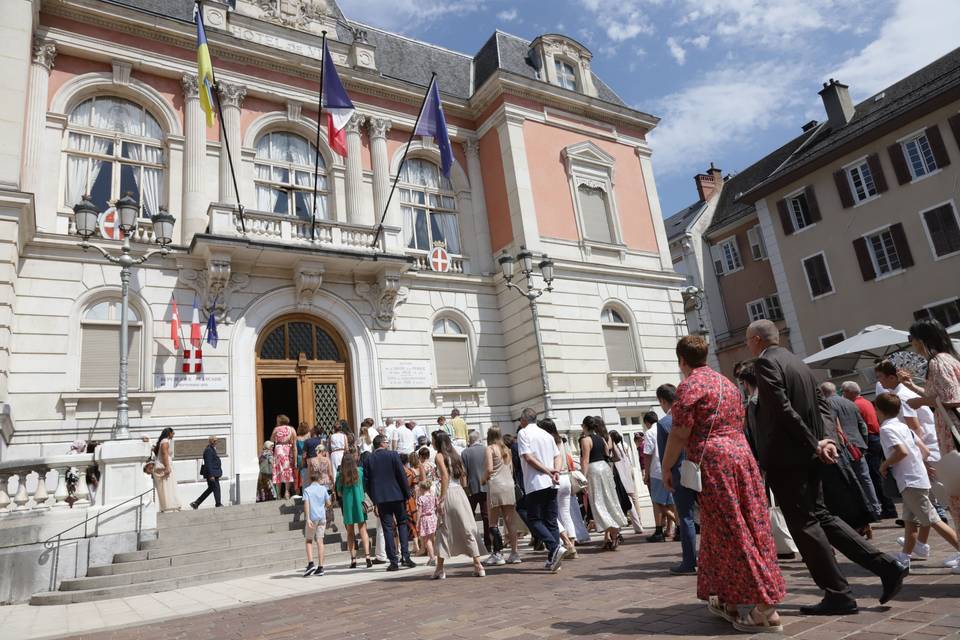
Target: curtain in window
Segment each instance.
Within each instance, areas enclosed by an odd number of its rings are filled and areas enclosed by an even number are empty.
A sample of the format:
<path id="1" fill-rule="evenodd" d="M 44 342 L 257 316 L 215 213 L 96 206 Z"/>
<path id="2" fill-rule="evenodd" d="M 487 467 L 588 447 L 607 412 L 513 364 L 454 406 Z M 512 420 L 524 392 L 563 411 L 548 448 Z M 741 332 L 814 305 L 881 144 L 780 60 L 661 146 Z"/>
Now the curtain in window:
<path id="1" fill-rule="evenodd" d="M 69 117 L 69 123 L 80 126 L 89 126 L 92 112 L 93 110 L 93 100 L 89 100 L 79 105 L 72 110 Z"/>
<path id="2" fill-rule="evenodd" d="M 315 156 L 311 151 L 310 146 L 304 139 L 297 136 L 287 135 L 288 145 L 288 160 L 294 164 L 306 166 L 313 166 L 315 161 Z"/>
<path id="3" fill-rule="evenodd" d="M 445 386 L 466 387 L 470 385 L 469 364 L 470 356 L 466 337 L 434 337 L 433 340 L 438 386 Z"/>
<path id="4" fill-rule="evenodd" d="M 609 367 L 612 372 L 635 372 L 639 370 L 636 354 L 629 326 L 608 326 L 603 326 L 603 335 Z"/>
<path id="5" fill-rule="evenodd" d="M 457 216 L 453 214 L 432 214 L 431 219 L 433 226 L 433 237 L 434 241 L 445 241 L 449 252 L 455 254 L 461 254 Z"/>
<path id="6" fill-rule="evenodd" d="M 143 209 L 143 215 L 148 217 L 157 213 L 160 203 L 160 184 L 162 173 L 159 169 L 146 167 L 142 168 L 142 174 L 139 167 L 132 167 L 132 173 L 138 189 Z M 132 160 L 154 164 L 162 164 L 162 149 L 154 147 L 145 147 L 139 144 L 124 144 L 124 151 L 127 157 Z"/>
<path id="7" fill-rule="evenodd" d="M 67 179 L 65 199 L 65 205 L 71 207 L 78 202 L 85 193 L 96 181 L 105 162 L 96 159 L 67 156 Z M 109 154 L 112 150 L 112 140 L 104 138 L 93 137 L 91 147 L 91 136 L 70 134 L 70 147 L 79 151 L 101 154 Z"/>

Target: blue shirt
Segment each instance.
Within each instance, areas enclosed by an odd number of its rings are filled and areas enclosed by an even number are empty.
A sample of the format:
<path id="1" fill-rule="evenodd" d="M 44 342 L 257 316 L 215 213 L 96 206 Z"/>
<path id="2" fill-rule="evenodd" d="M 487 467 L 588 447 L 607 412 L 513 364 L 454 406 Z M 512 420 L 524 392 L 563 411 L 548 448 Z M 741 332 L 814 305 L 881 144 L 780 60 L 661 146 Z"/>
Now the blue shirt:
<path id="1" fill-rule="evenodd" d="M 662 464 L 668 438 L 672 427 L 672 415 L 668 413 L 662 418 L 658 422 L 659 427 L 657 431 L 658 456 Z M 682 461 L 685 459 L 685 452 L 682 451 L 676 463 L 670 470 L 678 470 Z"/>
<path id="2" fill-rule="evenodd" d="M 302 489 L 302 493 L 303 499 L 308 502 L 310 520 L 315 523 L 317 522 L 326 521 L 326 504 L 330 499 L 330 495 L 327 487 L 315 482 Z"/>

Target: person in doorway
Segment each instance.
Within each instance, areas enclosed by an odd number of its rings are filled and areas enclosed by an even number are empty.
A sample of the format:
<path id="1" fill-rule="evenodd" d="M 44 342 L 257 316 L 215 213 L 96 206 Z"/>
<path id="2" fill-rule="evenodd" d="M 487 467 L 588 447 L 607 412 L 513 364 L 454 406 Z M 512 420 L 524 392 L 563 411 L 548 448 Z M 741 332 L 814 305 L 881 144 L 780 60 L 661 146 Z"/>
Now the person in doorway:
<path id="1" fill-rule="evenodd" d="M 884 459 L 880 438 L 880 424 L 873 404 L 861 395 L 861 388 L 856 382 L 848 380 L 842 383 L 841 388 L 842 396 L 854 403 L 867 427 L 867 447 L 865 456 L 875 494 L 881 506 L 880 519 L 898 518 L 896 507 L 893 501 L 883 490 L 883 478 L 879 472 L 879 468 Z"/>
<path id="2" fill-rule="evenodd" d="M 364 487 L 375 506 L 375 513 L 380 520 L 381 526 L 377 536 L 383 538 L 389 563 L 386 571 L 398 571 L 401 563 L 411 569 L 417 565 L 410 558 L 406 503 L 410 493 L 406 475 L 398 452 L 387 450 L 386 437 L 378 435 L 374 440 L 374 451 L 364 464 Z M 397 557 L 397 549 L 393 541 L 395 532 L 399 533 L 400 549 L 400 558 Z"/>
<path id="3" fill-rule="evenodd" d="M 264 442 L 263 448 L 259 457 L 259 474 L 257 488 L 257 502 L 271 501 L 276 499 L 276 490 L 272 482 L 273 472 L 273 451 L 274 443 L 268 440 Z"/>
<path id="4" fill-rule="evenodd" d="M 438 431 L 433 433 L 433 444 L 438 453 L 435 458 L 440 480 L 439 512 L 441 517 L 437 532 L 437 564 L 433 579 L 445 579 L 444 561 L 458 555 L 466 555 L 472 557 L 475 577 L 485 577 L 485 571 L 480 559 L 480 549 L 476 533 L 476 521 L 464 488 L 467 483 L 467 472 L 461 459 L 446 434 Z"/>
<path id="5" fill-rule="evenodd" d="M 343 520 L 347 530 L 347 545 L 351 560 L 350 569 L 356 568 L 357 564 L 355 539 L 359 536 L 365 558 L 367 568 L 371 567 L 373 563 L 370 557 L 369 540 L 366 523 L 367 515 L 363 502 L 364 494 L 363 469 L 358 467 L 356 455 L 347 452 L 342 459 L 336 483 L 336 490 L 340 497 Z"/>
<path id="6" fill-rule="evenodd" d="M 295 458 L 295 443 L 296 433 L 290 425 L 290 419 L 285 415 L 281 414 L 276 417 L 276 424 L 270 439 L 274 443 L 273 454 L 273 482 L 277 490 L 280 499 L 293 497 Z"/>
<path id="7" fill-rule="evenodd" d="M 324 561 L 325 557 L 324 540 L 324 533 L 326 526 L 326 514 L 332 505 L 330 494 L 327 488 L 319 482 L 320 478 L 316 470 L 312 469 L 309 476 L 310 484 L 302 490 L 303 506 L 305 525 L 305 537 L 307 564 L 303 577 L 324 575 Z M 313 559 L 313 546 L 315 542 L 318 548 L 317 564 L 315 565 Z"/>
<path id="8" fill-rule="evenodd" d="M 685 452 L 681 450 L 680 457 L 670 469 L 662 468 L 662 474 L 672 476 L 673 497 L 677 514 L 677 533 L 680 539 L 682 551 L 682 559 L 679 564 L 670 568 L 670 573 L 676 575 L 695 574 L 697 565 L 697 550 L 696 527 L 693 511 L 697 501 L 697 493 L 680 484 L 680 466 L 685 458 Z M 662 457 L 665 453 L 666 443 L 673 425 L 672 409 L 676 398 L 676 387 L 670 383 L 659 386 L 655 393 L 665 415 L 660 419 L 657 432 L 658 448 L 658 455 Z"/>
<path id="9" fill-rule="evenodd" d="M 467 473 L 468 485 L 468 499 L 473 513 L 479 507 L 483 529 L 483 535 L 484 545 L 489 549 L 493 548 L 490 530 L 490 521 L 488 515 L 488 509 L 487 488 L 483 480 L 486 473 L 486 446 L 480 442 L 480 432 L 471 429 L 468 434 L 468 446 L 461 451 L 460 455 Z"/>
<path id="10" fill-rule="evenodd" d="M 152 474 L 160 512 L 180 511 L 181 507 L 177 492 L 177 483 L 173 471 L 172 462 L 174 458 L 174 430 L 169 427 L 163 429 L 153 449 L 153 454 L 155 461 Z"/>
<path id="11" fill-rule="evenodd" d="M 200 473 L 207 483 L 207 487 L 204 491 L 194 502 L 189 504 L 195 511 L 205 500 L 212 492 L 215 502 L 215 507 L 222 507 L 221 496 L 220 478 L 222 477 L 222 467 L 221 460 L 216 450 L 216 444 L 219 439 L 215 436 L 208 436 L 208 443 L 203 452 L 203 462 L 201 466 Z"/>
<path id="12" fill-rule="evenodd" d="M 311 429 L 307 422 L 301 421 L 298 426 L 297 430 L 296 449 L 295 480 L 295 487 L 296 495 L 300 495 L 301 488 L 307 485 L 309 481 L 306 471 L 306 465 L 304 451 L 304 443 L 310 436 Z"/>
<path id="13" fill-rule="evenodd" d="M 518 564 L 522 561 L 518 549 L 516 525 L 516 494 L 512 474 L 512 457 L 509 449 L 503 441 L 499 427 L 491 426 L 487 431 L 487 446 L 485 450 L 485 470 L 483 481 L 487 487 L 487 501 L 491 526 L 490 531 L 493 544 L 491 556 L 483 563 L 489 565 Z M 512 551 L 507 559 L 503 558 L 504 543 L 499 528 L 501 516 L 507 531 L 507 543 Z"/>
<path id="14" fill-rule="evenodd" d="M 462 450 L 467 446 L 469 429 L 467 423 L 461 416 L 459 409 L 455 408 L 451 411 L 449 425 L 453 431 L 453 444 L 458 450 Z"/>

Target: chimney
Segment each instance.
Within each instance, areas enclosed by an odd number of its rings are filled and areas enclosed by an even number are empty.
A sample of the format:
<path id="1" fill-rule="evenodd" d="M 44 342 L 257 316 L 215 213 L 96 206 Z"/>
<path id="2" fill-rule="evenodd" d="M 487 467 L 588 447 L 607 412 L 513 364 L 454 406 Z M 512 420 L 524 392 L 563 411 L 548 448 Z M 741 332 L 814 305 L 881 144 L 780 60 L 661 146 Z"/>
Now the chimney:
<path id="1" fill-rule="evenodd" d="M 833 130 L 837 130 L 848 124 L 856 111 L 848 91 L 848 86 L 836 81 L 831 78 L 828 83 L 824 83 L 823 88 L 819 93 L 823 101 L 829 124 Z"/>
<path id="2" fill-rule="evenodd" d="M 696 174 L 695 181 L 699 196 L 701 201 L 708 201 L 720 192 L 723 182 L 721 170 L 715 167 L 712 161 L 710 167 L 706 173 Z"/>

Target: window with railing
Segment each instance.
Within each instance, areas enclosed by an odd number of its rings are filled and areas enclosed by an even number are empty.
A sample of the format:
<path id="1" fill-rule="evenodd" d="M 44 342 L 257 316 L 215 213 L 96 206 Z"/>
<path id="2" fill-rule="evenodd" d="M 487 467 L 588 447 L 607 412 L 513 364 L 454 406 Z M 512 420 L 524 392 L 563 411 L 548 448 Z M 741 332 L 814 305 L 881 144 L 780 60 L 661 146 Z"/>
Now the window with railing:
<path id="1" fill-rule="evenodd" d="M 282 131 L 264 134 L 256 143 L 255 174 L 257 209 L 268 212 L 293 215 L 302 220 L 309 220 L 314 217 L 311 213 L 314 209 L 314 183 L 316 177 L 316 219 L 328 219 L 328 187 L 325 163 L 323 157 L 319 158 L 318 172 L 314 171 L 317 154 L 316 146 L 297 134 Z"/>
<path id="2" fill-rule="evenodd" d="M 431 250 L 436 242 L 443 242 L 450 253 L 461 254 L 456 196 L 450 180 L 441 174 L 438 165 L 428 160 L 416 158 L 404 161 L 399 180 L 399 192 L 403 217 L 404 240 L 407 248 L 425 251 Z"/>

